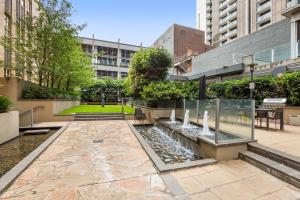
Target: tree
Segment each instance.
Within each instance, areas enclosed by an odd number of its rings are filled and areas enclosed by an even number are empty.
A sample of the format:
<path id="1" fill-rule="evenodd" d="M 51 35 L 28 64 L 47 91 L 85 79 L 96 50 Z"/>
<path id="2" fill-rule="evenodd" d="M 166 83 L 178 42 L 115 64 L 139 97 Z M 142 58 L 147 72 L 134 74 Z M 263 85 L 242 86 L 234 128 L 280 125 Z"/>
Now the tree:
<path id="1" fill-rule="evenodd" d="M 128 94 L 132 95 L 135 97 L 140 97 L 140 93 L 143 91 L 144 87 L 154 82 L 161 81 L 165 80 L 168 74 L 168 70 L 172 67 L 172 57 L 166 50 L 162 49 L 152 48 L 142 50 L 134 54 L 130 65 L 129 74 L 126 80 L 126 86 Z"/>
<path id="2" fill-rule="evenodd" d="M 92 70 L 92 66 L 89 58 L 82 52 L 80 44 L 77 38 L 78 32 L 83 29 L 85 25 L 78 26 L 71 24 L 70 19 L 72 12 L 72 4 L 67 0 L 45 0 L 39 1 L 35 1 L 38 6 L 39 15 L 35 16 L 27 16 L 17 22 L 17 36 L 8 43 L 3 40 L 2 44 L 11 50 L 15 56 L 15 61 L 12 66 L 18 76 L 22 77 L 28 72 L 32 74 L 32 77 L 39 85 L 54 88 L 63 89 L 68 91 L 91 83 L 94 77 L 94 73 Z"/>

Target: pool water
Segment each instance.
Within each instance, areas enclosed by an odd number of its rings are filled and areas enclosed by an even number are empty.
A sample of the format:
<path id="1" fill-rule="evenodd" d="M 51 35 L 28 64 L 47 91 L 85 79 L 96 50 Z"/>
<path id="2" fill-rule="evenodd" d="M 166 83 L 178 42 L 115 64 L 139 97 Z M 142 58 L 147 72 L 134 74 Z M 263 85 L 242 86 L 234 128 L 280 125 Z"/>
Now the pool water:
<path id="1" fill-rule="evenodd" d="M 12 140 L 1 145 L 0 146 L 0 177 L 1 177 L 5 174 L 22 160 L 39 146 L 55 133 L 58 130 L 50 130 L 50 132 L 46 134 L 38 135 L 30 135 L 24 136 L 22 135 Z"/>
<path id="2" fill-rule="evenodd" d="M 135 126 L 135 127 L 141 135 L 165 164 L 169 164 L 180 163 L 197 160 L 201 159 L 198 155 L 194 154 L 192 150 L 185 147 L 179 142 L 170 137 L 166 132 L 158 126 L 148 125 L 143 125 L 139 126 Z"/>

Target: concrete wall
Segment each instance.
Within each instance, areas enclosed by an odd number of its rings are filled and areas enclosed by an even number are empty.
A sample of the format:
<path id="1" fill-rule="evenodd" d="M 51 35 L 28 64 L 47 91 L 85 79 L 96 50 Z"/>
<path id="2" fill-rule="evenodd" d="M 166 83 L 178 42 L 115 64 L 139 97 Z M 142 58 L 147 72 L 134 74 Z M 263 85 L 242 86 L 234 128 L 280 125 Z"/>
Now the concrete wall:
<path id="1" fill-rule="evenodd" d="M 53 101 L 53 114 L 56 115 L 63 111 L 67 109 L 75 106 L 79 106 L 80 105 L 80 101 Z"/>
<path id="2" fill-rule="evenodd" d="M 290 106 L 285 108 L 284 116 L 285 118 L 285 122 L 286 124 L 300 126 L 300 107 L 290 107 Z"/>
<path id="3" fill-rule="evenodd" d="M 241 58 L 245 56 L 259 52 L 263 50 L 270 49 L 276 46 L 284 44 L 290 43 L 291 28 L 289 20 L 286 19 L 274 24 L 273 24 L 254 33 L 250 35 L 245 36 L 241 38 L 226 44 L 195 57 L 193 61 L 193 68 L 192 72 L 186 74 L 186 76 L 190 76 L 212 70 L 223 68 L 225 66 L 229 66 L 233 65 L 233 54 L 235 54 L 237 60 L 242 61 Z"/>
<path id="4" fill-rule="evenodd" d="M 0 144 L 2 144 L 18 136 L 19 134 L 19 112 L 17 111 L 13 111 L 5 113 L 0 113 L 0 125 L 1 123 L 0 130 Z"/>

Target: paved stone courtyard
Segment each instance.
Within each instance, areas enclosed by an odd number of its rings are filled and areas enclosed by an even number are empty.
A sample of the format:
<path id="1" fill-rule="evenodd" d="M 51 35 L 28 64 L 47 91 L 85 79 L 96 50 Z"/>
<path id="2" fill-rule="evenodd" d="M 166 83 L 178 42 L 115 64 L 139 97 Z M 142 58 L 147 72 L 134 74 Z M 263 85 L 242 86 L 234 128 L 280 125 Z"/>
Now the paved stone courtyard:
<path id="1" fill-rule="evenodd" d="M 0 196 L 1 200 L 19 199 L 74 200 L 72 199 L 85 200 L 101 199 L 110 200 L 140 200 L 147 199 L 151 200 L 188 199 L 212 200 L 254 199 L 300 199 L 300 190 L 260 170 L 245 162 L 238 160 L 223 162 L 215 165 L 195 168 L 164 174 L 158 174 L 151 161 L 138 142 L 125 121 L 100 121 L 98 122 L 72 122 L 65 132 L 17 179 L 6 192 Z"/>

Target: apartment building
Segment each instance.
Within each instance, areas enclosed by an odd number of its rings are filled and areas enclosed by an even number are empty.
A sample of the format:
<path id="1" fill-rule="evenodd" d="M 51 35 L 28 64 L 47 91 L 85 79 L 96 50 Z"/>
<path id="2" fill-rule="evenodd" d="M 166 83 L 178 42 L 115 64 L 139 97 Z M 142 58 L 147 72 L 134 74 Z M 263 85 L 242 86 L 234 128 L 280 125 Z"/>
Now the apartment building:
<path id="1" fill-rule="evenodd" d="M 205 44 L 205 32 L 200 30 L 180 25 L 174 24 L 166 30 L 153 44 L 153 47 L 166 49 L 174 58 L 174 67 L 170 73 L 173 74 L 181 74 L 186 73 L 192 70 L 191 62 L 194 57 L 203 53 L 213 48 L 212 46 Z"/>
<path id="2" fill-rule="evenodd" d="M 236 39 L 255 32 L 269 25 L 277 22 L 285 18 L 281 13 L 286 7 L 287 1 L 291 0 L 197 0 L 197 27 L 203 28 L 203 21 L 206 20 L 206 25 L 205 29 L 206 33 L 206 43 L 215 46 L 221 46 L 221 45 Z M 206 12 L 200 12 L 205 9 L 202 8 L 205 7 Z"/>
<path id="3" fill-rule="evenodd" d="M 94 69 L 96 74 L 99 79 L 106 77 L 109 77 L 115 79 L 123 79 L 127 77 L 131 58 L 134 53 L 143 49 L 142 45 L 139 46 L 121 43 L 120 40 L 117 42 L 105 41 L 92 38 L 86 38 L 80 37 L 79 39 L 81 42 L 83 51 L 89 55 L 92 61 Z"/>
<path id="4" fill-rule="evenodd" d="M 37 10 L 37 6 L 34 0 L 0 0 L 0 38 L 3 38 L 9 42 L 11 38 L 16 36 L 21 37 L 22 32 L 20 26 L 20 21 L 23 17 L 28 16 L 32 16 L 38 14 Z M 12 64 L 13 60 L 16 55 L 14 55 L 8 50 L 10 49 L 5 48 L 0 44 L 0 60 L 3 61 L 0 66 L 0 78 L 7 78 L 11 77 L 18 76 L 18 72 L 13 70 L 12 69 Z M 29 70 L 22 78 L 29 80 L 31 79 L 31 73 Z"/>

